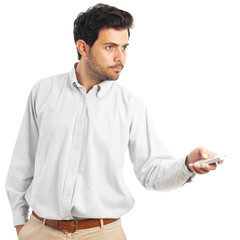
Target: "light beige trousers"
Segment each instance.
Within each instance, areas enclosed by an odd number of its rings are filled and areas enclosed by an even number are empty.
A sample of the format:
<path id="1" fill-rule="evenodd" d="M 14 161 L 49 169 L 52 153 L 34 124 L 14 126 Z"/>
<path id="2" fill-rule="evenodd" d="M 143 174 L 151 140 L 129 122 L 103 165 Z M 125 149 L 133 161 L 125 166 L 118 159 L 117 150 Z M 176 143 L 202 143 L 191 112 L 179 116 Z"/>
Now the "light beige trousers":
<path id="1" fill-rule="evenodd" d="M 18 239 L 21 240 L 69 240 L 67 239 L 75 240 L 127 240 L 121 224 L 121 219 L 109 224 L 104 225 L 101 227 L 96 227 L 87 229 L 79 230 L 73 233 L 69 233 L 61 231 L 56 230 L 44 225 L 43 223 L 32 215 L 31 215 L 29 220 L 20 231 Z"/>

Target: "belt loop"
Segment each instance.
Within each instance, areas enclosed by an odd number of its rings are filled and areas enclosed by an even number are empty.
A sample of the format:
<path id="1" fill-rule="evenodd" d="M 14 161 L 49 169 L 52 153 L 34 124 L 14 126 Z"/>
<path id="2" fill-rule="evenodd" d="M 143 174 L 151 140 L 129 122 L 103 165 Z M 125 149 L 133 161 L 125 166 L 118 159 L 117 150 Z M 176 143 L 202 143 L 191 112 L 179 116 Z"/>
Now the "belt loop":
<path id="1" fill-rule="evenodd" d="M 104 225 L 103 220 L 104 219 L 100 219 L 100 228 L 103 228 Z"/>
<path id="2" fill-rule="evenodd" d="M 45 226 L 46 219 L 44 217 L 42 224 L 43 222 L 43 226 Z"/>

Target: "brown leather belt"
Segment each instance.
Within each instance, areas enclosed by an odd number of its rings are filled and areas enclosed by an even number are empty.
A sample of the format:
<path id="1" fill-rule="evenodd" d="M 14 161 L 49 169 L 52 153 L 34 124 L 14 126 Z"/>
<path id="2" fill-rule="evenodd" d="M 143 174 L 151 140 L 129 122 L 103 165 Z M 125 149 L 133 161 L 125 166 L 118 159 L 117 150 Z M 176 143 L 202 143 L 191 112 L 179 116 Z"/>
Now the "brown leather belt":
<path id="1" fill-rule="evenodd" d="M 46 219 L 45 221 L 45 225 L 52 228 L 56 230 L 72 232 L 74 232 L 77 230 L 90 228 L 97 227 L 101 226 L 101 222 L 100 219 L 96 219 L 78 220 L 74 219 L 68 220 L 58 220 Z M 119 218 L 115 219 L 103 219 L 103 224 L 105 225 L 117 221 Z M 43 222 L 44 220 L 44 218 L 39 217 L 33 210 L 32 214 L 38 219 Z"/>

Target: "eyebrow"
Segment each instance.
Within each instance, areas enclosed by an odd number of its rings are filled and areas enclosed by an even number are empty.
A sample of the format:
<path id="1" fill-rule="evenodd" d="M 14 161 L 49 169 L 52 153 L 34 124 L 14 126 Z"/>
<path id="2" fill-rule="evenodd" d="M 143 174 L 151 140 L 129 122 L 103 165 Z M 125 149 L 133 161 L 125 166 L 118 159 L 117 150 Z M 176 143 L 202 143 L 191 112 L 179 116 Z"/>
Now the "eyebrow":
<path id="1" fill-rule="evenodd" d="M 108 43 L 104 43 L 104 45 L 111 45 L 118 46 L 120 45 L 113 42 L 106 42 Z M 121 45 L 123 46 L 129 46 L 129 43 L 125 44 Z"/>

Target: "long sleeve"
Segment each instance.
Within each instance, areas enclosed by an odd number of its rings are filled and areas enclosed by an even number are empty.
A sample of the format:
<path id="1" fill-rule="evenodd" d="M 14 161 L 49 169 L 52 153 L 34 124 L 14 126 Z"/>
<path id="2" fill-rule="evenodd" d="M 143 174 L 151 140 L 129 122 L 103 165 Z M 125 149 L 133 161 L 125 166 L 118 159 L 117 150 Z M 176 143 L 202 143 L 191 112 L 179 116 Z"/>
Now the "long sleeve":
<path id="1" fill-rule="evenodd" d="M 115 81 L 103 81 L 95 86 L 87 93 L 82 85 L 78 83 L 75 69 L 76 63 L 70 72 L 52 76 L 40 80 L 31 88 L 20 129 L 12 156 L 6 183 L 6 189 L 12 210 L 14 226 L 26 223 L 30 206 L 42 218 L 62 220 L 74 217 L 81 218 L 118 218 L 130 211 L 134 205 L 134 200 L 125 183 L 122 172 L 127 145 L 138 178 L 147 189 L 166 190 L 183 185 L 192 175 L 185 166 L 184 159 L 176 160 L 164 147 L 157 138 L 151 123 L 144 104 L 129 91 Z"/>
<path id="2" fill-rule="evenodd" d="M 10 165 L 8 172 L 6 183 L 6 190 L 12 210 L 13 216 L 13 222 L 14 226 L 18 225 L 25 224 L 27 220 L 29 207 L 25 199 L 25 195 L 28 188 L 32 181 L 34 173 L 34 164 L 35 156 L 38 140 L 38 129 L 34 107 L 34 102 L 33 91 L 31 91 L 29 95 L 23 118 L 15 145 Z"/>
<path id="3" fill-rule="evenodd" d="M 159 191 L 166 191 L 178 188 L 179 187 L 186 183 L 193 173 L 189 171 L 185 165 L 185 157 L 181 159 L 176 159 L 163 145 L 159 140 L 156 134 L 154 129 L 153 124 L 145 106 L 140 100 L 136 100 L 133 105 L 132 112 L 133 112 L 130 130 L 130 135 L 128 147 L 129 147 L 129 155 L 132 162 L 134 166 L 134 170 L 137 177 L 143 186 L 148 189 L 153 189 Z"/>

